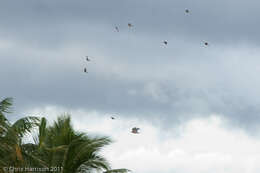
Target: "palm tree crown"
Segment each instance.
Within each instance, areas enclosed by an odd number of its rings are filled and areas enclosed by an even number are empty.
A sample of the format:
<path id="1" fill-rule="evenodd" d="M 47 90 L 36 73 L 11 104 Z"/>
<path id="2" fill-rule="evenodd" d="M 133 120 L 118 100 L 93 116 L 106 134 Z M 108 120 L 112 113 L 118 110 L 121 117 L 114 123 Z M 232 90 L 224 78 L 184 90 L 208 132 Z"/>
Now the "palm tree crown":
<path id="1" fill-rule="evenodd" d="M 22 118 L 13 123 L 13 124 L 9 122 L 4 114 L 9 113 L 12 105 L 12 98 L 6 98 L 0 102 L 0 168 L 12 166 L 17 167 L 30 167 L 45 168 L 46 172 L 50 172 L 50 169 L 54 167 L 58 169 L 52 171 L 52 172 L 71 173 L 87 173 L 94 172 L 117 173 L 125 173 L 130 170 L 124 169 L 111 169 L 109 163 L 100 153 L 101 149 L 108 145 L 113 141 L 108 137 L 91 137 L 85 133 L 79 132 L 74 130 L 71 121 L 70 115 L 66 114 L 59 116 L 53 124 L 48 126 L 46 118 L 41 118 L 30 116 Z M 26 134 L 29 134 L 33 136 L 34 142 L 28 143 L 24 143 L 23 140 Z M 37 129 L 37 134 L 33 133 L 33 129 Z M 3 170 L 0 170 L 0 173 L 3 173 Z"/>

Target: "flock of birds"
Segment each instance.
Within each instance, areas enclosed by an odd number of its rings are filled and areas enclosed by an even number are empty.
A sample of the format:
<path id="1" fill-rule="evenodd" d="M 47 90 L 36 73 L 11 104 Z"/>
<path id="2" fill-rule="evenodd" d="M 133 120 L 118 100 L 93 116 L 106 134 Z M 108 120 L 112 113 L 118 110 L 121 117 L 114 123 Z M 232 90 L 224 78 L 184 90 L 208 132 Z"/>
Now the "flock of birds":
<path id="1" fill-rule="evenodd" d="M 131 131 L 131 133 L 135 134 L 139 134 L 140 132 L 139 133 L 140 128 L 136 127 L 133 127 Z M 85 60 L 88 62 L 90 62 L 90 58 L 89 56 L 85 56 Z M 128 27 L 131 28 L 135 26 L 131 23 L 128 23 Z M 165 39 L 162 43 L 165 45 L 168 45 L 168 41 L 166 40 Z M 115 26 L 115 30 L 118 32 L 120 32 L 119 27 L 117 26 Z M 87 68 L 88 67 L 84 67 L 84 73 L 88 73 Z M 186 8 L 185 13 L 190 13 L 190 11 L 191 10 L 187 9 Z M 204 45 L 207 46 L 210 44 L 208 42 L 204 42 Z M 115 120 L 115 117 L 111 116 L 111 119 L 114 120 Z"/>
<path id="2" fill-rule="evenodd" d="M 131 23 L 128 23 L 128 27 L 131 28 L 135 26 Z M 165 45 L 168 45 L 168 41 L 166 40 L 165 39 L 162 43 Z M 118 32 L 120 32 L 119 27 L 117 26 L 115 26 L 115 30 Z M 88 73 L 87 68 L 88 67 L 84 67 L 84 73 Z M 185 13 L 188 13 L 186 14 L 190 13 L 190 10 L 189 9 L 185 9 Z M 84 56 L 86 57 L 86 61 L 90 61 L 90 60 L 89 56 Z M 202 43 L 206 46 L 207 46 L 210 44 L 207 42 Z"/>

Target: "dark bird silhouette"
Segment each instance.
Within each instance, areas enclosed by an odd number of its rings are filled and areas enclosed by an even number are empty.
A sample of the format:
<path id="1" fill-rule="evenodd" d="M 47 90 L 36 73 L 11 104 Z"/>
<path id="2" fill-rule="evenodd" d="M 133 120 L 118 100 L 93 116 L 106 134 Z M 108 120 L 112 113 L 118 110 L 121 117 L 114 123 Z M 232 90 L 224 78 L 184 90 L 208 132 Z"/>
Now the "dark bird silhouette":
<path id="1" fill-rule="evenodd" d="M 204 45 L 207 46 L 210 44 L 208 42 L 204 42 Z"/>
<path id="2" fill-rule="evenodd" d="M 114 120 L 116 118 L 112 116 L 111 115 L 111 119 Z"/>
<path id="3" fill-rule="evenodd" d="M 131 133 L 138 134 L 139 134 L 139 130 L 140 128 L 135 127 L 133 128 L 132 129 Z"/>
<path id="4" fill-rule="evenodd" d="M 166 46 L 168 43 L 166 40 L 162 42 L 165 44 Z"/>
<path id="5" fill-rule="evenodd" d="M 186 9 L 185 12 L 188 13 L 190 12 L 189 9 Z"/>
<path id="6" fill-rule="evenodd" d="M 84 68 L 84 72 L 87 73 L 88 73 L 87 70 L 87 68 Z"/>
<path id="7" fill-rule="evenodd" d="M 115 28 L 117 32 L 119 32 L 119 28 L 116 26 Z"/>
<path id="8" fill-rule="evenodd" d="M 128 27 L 130 28 L 134 26 L 130 23 L 128 23 Z"/>

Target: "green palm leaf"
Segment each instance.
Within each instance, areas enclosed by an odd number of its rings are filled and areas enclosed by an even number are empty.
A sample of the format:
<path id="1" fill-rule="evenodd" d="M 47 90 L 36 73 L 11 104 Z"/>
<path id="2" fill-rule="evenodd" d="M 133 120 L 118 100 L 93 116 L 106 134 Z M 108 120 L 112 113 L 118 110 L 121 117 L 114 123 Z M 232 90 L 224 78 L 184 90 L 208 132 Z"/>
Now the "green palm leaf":
<path id="1" fill-rule="evenodd" d="M 131 172 L 131 170 L 125 169 L 111 169 L 113 170 L 109 170 L 102 173 L 124 173 Z"/>

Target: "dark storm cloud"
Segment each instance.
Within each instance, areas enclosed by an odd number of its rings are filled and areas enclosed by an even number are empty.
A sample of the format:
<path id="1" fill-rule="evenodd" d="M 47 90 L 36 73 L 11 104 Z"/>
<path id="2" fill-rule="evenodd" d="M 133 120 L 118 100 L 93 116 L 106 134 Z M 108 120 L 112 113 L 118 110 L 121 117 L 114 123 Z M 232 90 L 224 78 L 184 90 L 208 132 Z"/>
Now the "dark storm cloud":
<path id="1" fill-rule="evenodd" d="M 240 0 L 241 1 L 230 0 L 228 1 L 222 0 L 214 2 L 203 0 L 194 2 L 189 0 L 179 1 L 123 1 L 118 0 L 104 1 L 98 0 L 94 1 L 86 0 L 71 1 L 67 0 L 63 1 L 31 1 L 8 1 L 2 2 L 0 16 L 2 27 L 2 34 L 8 35 L 13 34 L 23 36 L 23 39 L 43 39 L 47 37 L 41 36 L 46 34 L 50 35 L 49 39 L 52 41 L 67 34 L 71 29 L 75 31 L 86 29 L 94 23 L 100 23 L 112 27 L 116 25 L 122 28 L 127 28 L 126 24 L 131 21 L 138 30 L 135 34 L 153 34 L 163 36 L 169 36 L 182 35 L 182 37 L 186 37 L 198 40 L 208 40 L 220 44 L 224 42 L 230 42 L 248 40 L 253 40 L 258 43 L 259 38 L 258 35 L 259 26 L 258 21 L 259 12 L 257 8 L 260 4 L 257 0 L 248 2 Z M 185 14 L 184 11 L 187 7 L 191 10 L 190 14 Z M 54 34 L 56 37 L 50 37 Z"/>
<path id="2" fill-rule="evenodd" d="M 0 88 L 4 96 L 13 96 L 18 110 L 49 105 L 56 105 L 75 109 L 79 108 L 104 112 L 119 112 L 124 115 L 142 115 L 145 119 L 153 115 L 163 120 L 167 126 L 195 117 L 212 113 L 222 114 L 232 123 L 245 128 L 256 127 L 259 123 L 259 90 L 260 82 L 258 78 L 259 50 L 257 46 L 259 41 L 259 24 L 256 22 L 260 15 L 256 8 L 260 5 L 259 1 L 224 1 L 210 2 L 205 0 L 197 1 L 121 1 L 117 0 L 105 1 L 98 0 L 92 1 L 81 0 L 75 1 L 49 1 L 24 0 L 19 1 L 4 1 L 0 7 L 0 34 L 1 38 L 0 47 L 1 66 L 0 71 L 1 83 Z M 85 63 L 82 57 L 86 54 L 94 55 L 94 59 L 88 65 L 89 75 L 82 72 Z M 129 21 L 135 26 L 130 29 L 126 26 Z M 203 41 L 210 41 L 207 48 L 203 45 Z M 163 45 L 162 40 L 170 41 L 167 46 Z M 184 12 L 185 8 L 191 9 L 189 15 Z M 120 32 L 115 31 L 115 26 L 119 26 Z"/>

